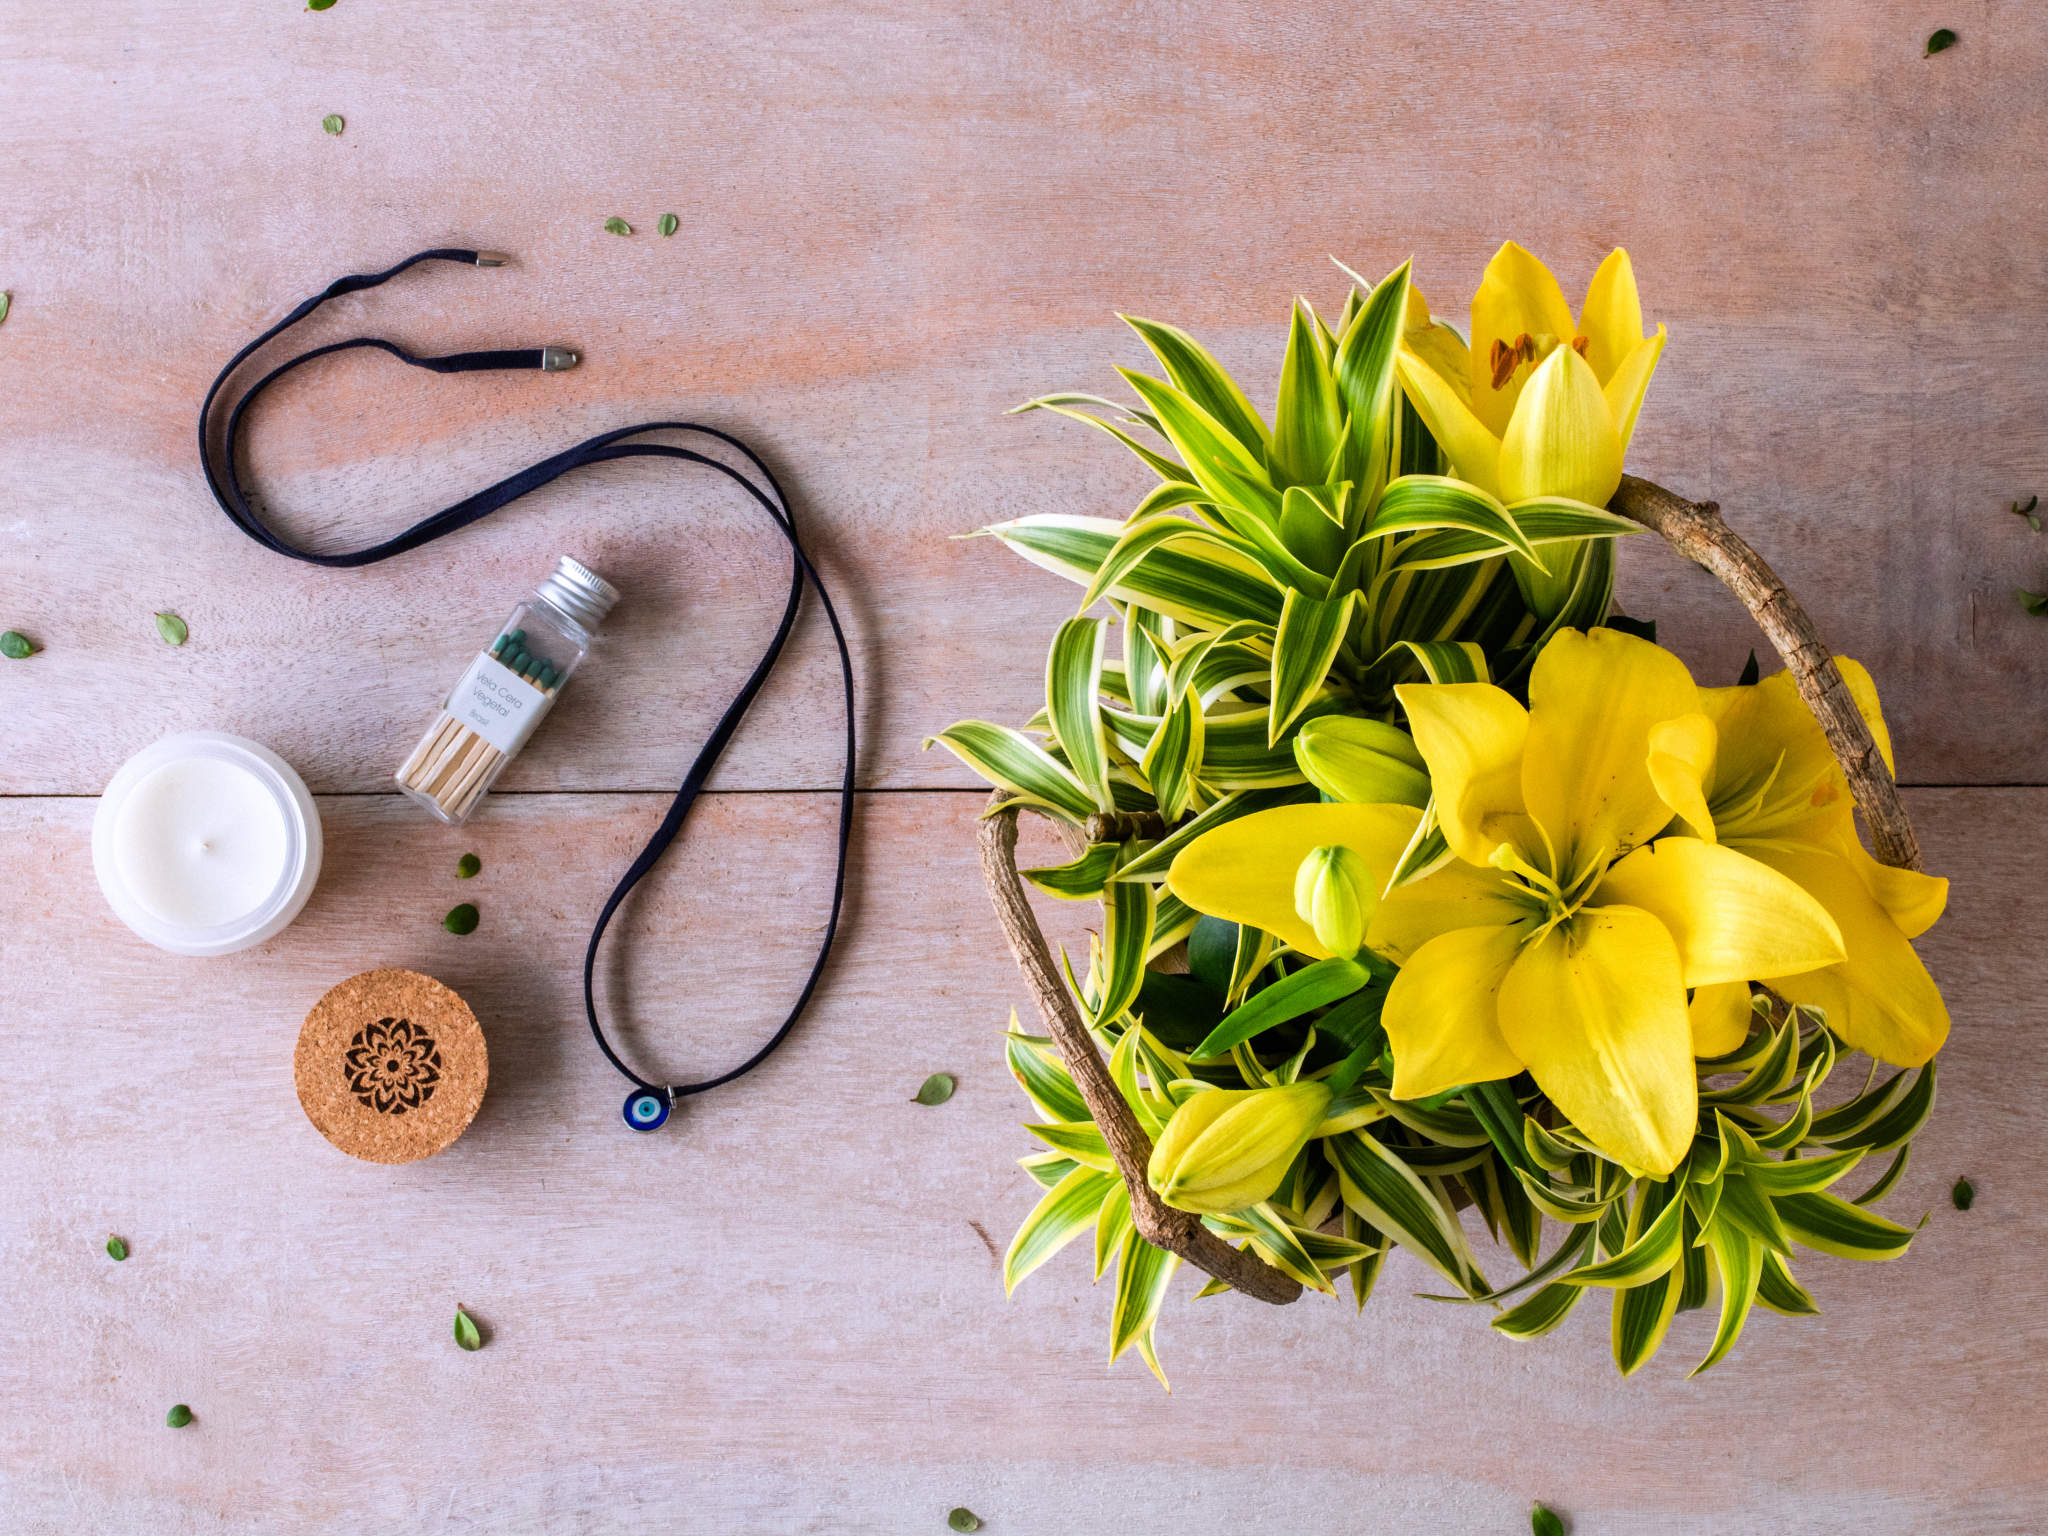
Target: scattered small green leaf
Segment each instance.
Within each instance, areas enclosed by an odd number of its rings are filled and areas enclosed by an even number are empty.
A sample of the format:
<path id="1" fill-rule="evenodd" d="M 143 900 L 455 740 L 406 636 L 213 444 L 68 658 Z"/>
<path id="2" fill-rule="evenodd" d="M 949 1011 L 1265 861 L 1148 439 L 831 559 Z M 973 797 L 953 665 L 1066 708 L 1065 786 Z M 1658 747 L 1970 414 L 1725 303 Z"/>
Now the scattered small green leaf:
<path id="1" fill-rule="evenodd" d="M 1957 34 L 1951 29 L 1945 27 L 1936 30 L 1927 39 L 1924 56 L 1931 56 L 1944 51 L 1954 46 L 1958 40 Z"/>
<path id="2" fill-rule="evenodd" d="M 1967 1177 L 1958 1177 L 1951 1191 L 1951 1200 L 1956 1210 L 1965 1211 L 1970 1209 L 1974 1201 L 1974 1186 Z"/>
<path id="3" fill-rule="evenodd" d="M 984 1523 L 972 1511 L 963 1506 L 952 1509 L 947 1516 L 947 1528 L 952 1531 L 969 1533 L 979 1531 Z"/>
<path id="4" fill-rule="evenodd" d="M 2033 532 L 2040 532 L 2042 527 L 2041 520 L 2038 513 L 2039 499 L 2038 494 L 2030 496 L 2024 504 L 2016 500 L 2011 505 L 2011 512 L 2015 515 L 2025 518 Z"/>
<path id="5" fill-rule="evenodd" d="M 459 858 L 456 869 L 456 877 L 461 880 L 475 877 L 481 870 L 481 861 L 477 854 L 470 852 L 464 854 Z"/>
<path id="6" fill-rule="evenodd" d="M 928 1077 L 918 1090 L 913 1101 L 921 1105 L 932 1106 L 946 1102 L 954 1093 L 956 1085 L 955 1079 L 949 1074 L 940 1071 Z"/>
<path id="7" fill-rule="evenodd" d="M 482 1347 L 482 1337 L 475 1323 L 458 1304 L 453 1323 L 453 1337 L 459 1348 L 468 1352 L 474 1352 Z"/>
<path id="8" fill-rule="evenodd" d="M 1565 1527 L 1560 1516 L 1539 1501 L 1532 1504 L 1530 1525 L 1533 1536 L 1565 1536 Z"/>
<path id="9" fill-rule="evenodd" d="M 632 227 L 625 219 L 615 216 L 606 219 L 603 226 L 604 230 L 615 235 L 626 236 L 633 234 Z"/>
<path id="10" fill-rule="evenodd" d="M 679 219 L 674 213 L 665 213 L 660 216 L 657 225 L 658 233 L 664 237 L 672 236 L 679 227 Z"/>
<path id="11" fill-rule="evenodd" d="M 128 1247 L 120 1237 L 110 1235 L 106 1244 L 106 1251 L 109 1257 L 117 1262 L 124 1261 L 129 1257 Z"/>
<path id="12" fill-rule="evenodd" d="M 159 612 L 155 614 L 155 622 L 158 633 L 165 643 L 174 647 L 180 646 L 185 643 L 189 636 L 189 628 L 185 621 L 175 613 Z"/>
<path id="13" fill-rule="evenodd" d="M 6 291 L 0 291 L 0 322 L 5 320 L 11 306 L 11 294 Z"/>
<path id="14" fill-rule="evenodd" d="M 337 0 L 307 0 L 307 9 L 311 11 L 322 11 L 332 8 Z"/>
<path id="15" fill-rule="evenodd" d="M 176 1429 L 188 1426 L 194 1420 L 190 1407 L 181 1403 L 171 1407 L 164 1420 L 167 1426 Z M 333 0 L 327 0 L 331 4 Z"/>
<path id="16" fill-rule="evenodd" d="M 479 912 L 475 904 L 463 903 L 452 908 L 443 920 L 443 927 L 451 933 L 460 936 L 465 936 L 474 932 L 479 925 Z"/>
<path id="17" fill-rule="evenodd" d="M 25 659 L 34 654 L 41 648 L 17 631 L 10 630 L 0 635 L 0 654 L 11 660 Z"/>
<path id="18" fill-rule="evenodd" d="M 321 126 L 326 134 L 337 136 L 343 133 L 345 125 L 345 119 L 340 114 L 329 114 L 322 118 Z"/>
<path id="19" fill-rule="evenodd" d="M 2029 614 L 2036 616 L 2048 616 L 2048 593 L 2030 591 L 2026 589 L 2016 589 L 2022 605 Z"/>

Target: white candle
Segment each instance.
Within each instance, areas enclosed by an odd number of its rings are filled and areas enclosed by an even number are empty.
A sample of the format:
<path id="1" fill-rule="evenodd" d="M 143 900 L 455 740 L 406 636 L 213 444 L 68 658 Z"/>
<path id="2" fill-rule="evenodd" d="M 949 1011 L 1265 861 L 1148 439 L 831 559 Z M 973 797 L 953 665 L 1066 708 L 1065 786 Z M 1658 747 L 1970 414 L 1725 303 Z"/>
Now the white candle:
<path id="1" fill-rule="evenodd" d="M 272 789 L 242 765 L 224 758 L 192 757 L 164 763 L 141 780 L 122 803 L 113 826 L 114 855 L 122 878 L 137 901 L 165 923 L 188 928 L 214 927 L 246 917 L 268 899 L 288 874 L 290 853 L 285 816 Z"/>
<path id="2" fill-rule="evenodd" d="M 131 928 L 157 946 L 182 954 L 221 954 L 259 943 L 287 925 L 303 906 L 318 875 L 323 845 L 318 818 L 303 783 L 285 762 L 259 744 L 222 733 L 200 732 L 168 737 L 129 759 L 103 793 L 93 832 L 95 868 L 110 904 Z"/>

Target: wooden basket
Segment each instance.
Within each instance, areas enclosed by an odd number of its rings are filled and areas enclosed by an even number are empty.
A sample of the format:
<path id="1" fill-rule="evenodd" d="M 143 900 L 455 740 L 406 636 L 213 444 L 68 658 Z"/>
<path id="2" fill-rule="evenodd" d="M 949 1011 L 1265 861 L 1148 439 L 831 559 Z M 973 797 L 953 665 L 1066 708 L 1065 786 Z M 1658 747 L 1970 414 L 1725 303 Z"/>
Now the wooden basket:
<path id="1" fill-rule="evenodd" d="M 1199 1217 L 1164 1204 L 1146 1181 L 1152 1143 L 1123 1098 L 1065 985 L 1031 907 L 1015 863 L 1018 807 L 998 791 L 978 834 L 983 870 L 1003 931 L 1037 1002 L 1040 1013 L 1129 1190 L 1133 1222 L 1139 1235 L 1247 1295 L 1280 1305 L 1297 1299 L 1301 1286 L 1247 1249 L 1241 1251 L 1204 1227 Z M 1745 604 L 1780 655 L 1838 758 L 1871 833 L 1876 858 L 1889 866 L 1918 870 L 1921 862 L 1917 838 L 1886 764 L 1832 657 L 1801 606 L 1762 558 L 1725 524 L 1715 503 L 1694 503 L 1648 481 L 1625 475 L 1609 508 L 1660 534 L 1677 552 L 1717 575 Z M 1078 842 L 1119 841 L 1133 835 L 1162 836 L 1165 829 L 1155 814 L 1093 816 L 1080 834 L 1062 824 L 1062 831 Z"/>

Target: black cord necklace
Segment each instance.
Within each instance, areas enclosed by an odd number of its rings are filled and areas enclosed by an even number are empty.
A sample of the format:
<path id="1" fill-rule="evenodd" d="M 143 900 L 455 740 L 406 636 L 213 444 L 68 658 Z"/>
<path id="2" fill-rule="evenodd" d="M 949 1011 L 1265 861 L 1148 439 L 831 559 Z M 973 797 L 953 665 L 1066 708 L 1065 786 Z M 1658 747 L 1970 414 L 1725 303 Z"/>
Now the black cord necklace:
<path id="1" fill-rule="evenodd" d="M 575 366 L 579 355 L 563 347 L 472 352 L 438 357 L 419 357 L 381 338 L 360 337 L 312 349 L 277 366 L 248 387 L 235 402 L 214 445 L 214 417 L 226 384 L 253 354 L 332 299 L 381 285 L 421 262 L 444 261 L 489 268 L 505 264 L 505 257 L 463 248 L 422 251 L 382 272 L 340 278 L 241 349 L 218 375 L 202 402 L 198 427 L 201 464 L 214 497 L 238 529 L 270 550 L 302 562 L 329 567 L 360 567 L 398 555 L 468 526 L 520 497 L 576 469 L 613 460 L 644 457 L 679 460 L 720 473 L 749 493 L 789 544 L 793 561 L 791 587 L 778 629 L 769 645 L 690 766 L 663 821 L 611 892 L 593 926 L 584 961 L 583 988 L 588 1024 L 604 1057 L 635 1086 L 623 1109 L 627 1125 L 645 1132 L 661 1126 L 678 1100 L 729 1083 L 759 1065 L 787 1038 L 814 994 L 834 942 L 842 908 L 853 814 L 856 737 L 853 670 L 848 645 L 828 592 L 800 542 L 787 496 L 767 465 L 744 442 L 718 429 L 690 422 L 650 422 L 600 435 L 541 461 L 431 515 L 390 539 L 363 549 L 325 554 L 302 549 L 273 532 L 249 503 L 238 474 L 235 445 L 245 410 L 264 389 L 290 371 L 327 355 L 359 348 L 377 349 L 410 365 L 439 373 L 508 369 L 559 371 Z M 815 591 L 829 622 L 842 669 L 845 712 L 845 757 L 830 915 L 814 962 L 790 1012 L 762 1046 L 736 1068 L 697 1082 L 661 1085 L 641 1076 L 625 1063 L 605 1035 L 594 1000 L 594 971 L 600 943 L 617 909 L 675 839 L 714 767 L 779 658 L 796 621 L 806 582 Z M 653 432 L 690 433 L 714 439 L 739 454 L 767 485 L 766 491 L 739 470 L 704 453 L 668 444 L 628 441 Z"/>

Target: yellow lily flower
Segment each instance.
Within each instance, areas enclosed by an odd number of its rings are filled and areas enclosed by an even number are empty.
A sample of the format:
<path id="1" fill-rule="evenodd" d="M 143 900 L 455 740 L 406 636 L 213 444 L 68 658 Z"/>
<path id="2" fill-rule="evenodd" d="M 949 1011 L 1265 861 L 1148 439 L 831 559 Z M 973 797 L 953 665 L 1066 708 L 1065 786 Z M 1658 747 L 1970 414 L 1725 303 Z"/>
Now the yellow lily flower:
<path id="1" fill-rule="evenodd" d="M 1787 875 L 1827 908 L 1843 935 L 1845 959 L 1820 971 L 1777 979 L 1772 986 L 1787 999 L 1823 1009 L 1830 1027 L 1851 1045 L 1881 1060 L 1909 1068 L 1930 1060 L 1947 1038 L 1950 1021 L 1945 1002 L 1910 943 L 1941 915 L 1947 896 L 1947 880 L 1880 865 L 1865 850 L 1855 831 L 1853 803 L 1845 776 L 1789 674 L 1783 671 L 1752 686 L 1700 690 L 1701 713 L 1666 722 L 1652 733 L 1651 771 L 1664 797 L 1699 837 L 1737 850 Z M 1841 657 L 1841 671 L 1890 768 L 1891 746 L 1873 681 L 1862 665 Z M 1748 1028 L 1746 997 L 1738 1017 L 1730 997 L 1694 1001 L 1712 1013 L 1705 1043 L 1731 1051 Z"/>
<path id="2" fill-rule="evenodd" d="M 1576 323 L 1554 276 L 1530 253 L 1510 240 L 1492 258 L 1471 306 L 1471 345 L 1467 347 L 1450 328 L 1418 317 L 1413 304 L 1396 365 L 1404 390 L 1450 460 L 1455 474 L 1507 503 L 1553 495 L 1604 507 L 1619 484 L 1623 460 L 1667 336 L 1663 325 L 1646 338 L 1637 288 L 1627 251 L 1613 250 L 1595 273 Z"/>
<path id="3" fill-rule="evenodd" d="M 1664 723 L 1702 714 L 1699 691 L 1675 655 L 1615 630 L 1565 630 L 1547 643 L 1530 672 L 1529 707 L 1489 684 L 1408 685 L 1397 690 L 1433 785 L 1437 815 L 1455 858 L 1433 874 L 1388 892 L 1367 923 L 1366 944 L 1401 965 L 1381 1015 L 1395 1054 L 1394 1096 L 1411 1099 L 1528 1070 L 1545 1093 L 1592 1142 L 1638 1173 L 1669 1174 L 1689 1149 L 1698 1119 L 1695 1049 L 1686 990 L 1813 972 L 1845 958 L 1840 930 L 1826 908 L 1789 876 L 1734 849 L 1691 836 L 1657 838 L 1674 817 L 1650 773 L 1653 733 Z M 1411 806 L 1321 804 L 1284 807 L 1238 819 L 1194 841 L 1172 864 L 1168 886 L 1195 909 L 1269 931 L 1311 956 L 1329 953 L 1294 904 L 1296 870 L 1307 854 L 1334 844 L 1350 847 L 1385 886 L 1422 815 Z"/>

